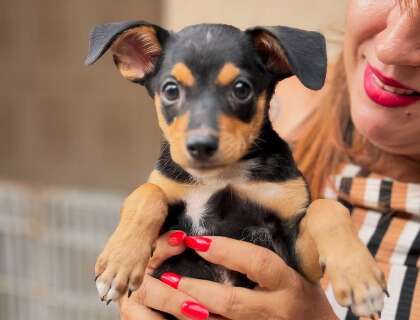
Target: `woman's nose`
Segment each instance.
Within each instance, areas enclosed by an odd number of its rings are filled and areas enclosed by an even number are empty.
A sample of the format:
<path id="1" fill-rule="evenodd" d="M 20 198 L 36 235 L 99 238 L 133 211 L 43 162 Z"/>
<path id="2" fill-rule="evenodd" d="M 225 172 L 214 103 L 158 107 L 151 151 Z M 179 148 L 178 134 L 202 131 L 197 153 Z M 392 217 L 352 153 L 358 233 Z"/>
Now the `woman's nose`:
<path id="1" fill-rule="evenodd" d="M 390 13 L 387 20 L 387 27 L 379 34 L 375 40 L 375 47 L 377 56 L 384 64 L 393 65 L 399 65 L 412 66 L 416 67 L 420 66 L 420 8 L 414 8 L 410 11 L 406 10 L 402 11 L 397 5 Z"/>

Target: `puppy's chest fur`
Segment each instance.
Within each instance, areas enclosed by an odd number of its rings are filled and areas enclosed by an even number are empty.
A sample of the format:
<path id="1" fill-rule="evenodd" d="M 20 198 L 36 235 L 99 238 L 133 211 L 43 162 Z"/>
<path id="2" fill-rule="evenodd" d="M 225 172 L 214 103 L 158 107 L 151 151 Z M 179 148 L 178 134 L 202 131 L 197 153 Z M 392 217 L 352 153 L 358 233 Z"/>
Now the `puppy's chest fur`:
<path id="1" fill-rule="evenodd" d="M 214 195 L 229 187 L 229 184 L 225 181 L 221 180 L 212 184 L 199 186 L 193 189 L 189 194 L 184 197 L 183 201 L 185 206 L 184 211 L 184 216 L 191 226 L 191 232 L 195 235 L 207 234 L 212 231 L 212 226 L 205 222 L 210 216 L 214 214 L 214 207 L 213 203 Z"/>
<path id="2" fill-rule="evenodd" d="M 294 253 L 294 242 L 298 232 L 299 217 L 282 221 L 276 214 L 255 201 L 249 199 L 236 190 L 242 184 L 248 183 L 243 179 L 234 179 L 232 180 L 219 180 L 194 187 L 182 200 L 170 204 L 168 216 L 163 231 L 174 230 L 183 230 L 190 235 L 211 235 L 224 236 L 254 243 L 270 249 L 277 253 L 293 267 L 297 268 L 298 263 Z M 157 270 L 157 275 L 167 271 L 177 272 L 183 275 L 222 282 L 228 282 L 238 286 L 252 287 L 253 283 L 238 273 L 232 272 L 210 265 L 198 257 L 193 251 L 188 250 L 183 254 L 172 258 L 167 261 Z M 277 194 L 279 198 L 286 195 Z M 269 193 L 274 190 L 264 190 Z"/>

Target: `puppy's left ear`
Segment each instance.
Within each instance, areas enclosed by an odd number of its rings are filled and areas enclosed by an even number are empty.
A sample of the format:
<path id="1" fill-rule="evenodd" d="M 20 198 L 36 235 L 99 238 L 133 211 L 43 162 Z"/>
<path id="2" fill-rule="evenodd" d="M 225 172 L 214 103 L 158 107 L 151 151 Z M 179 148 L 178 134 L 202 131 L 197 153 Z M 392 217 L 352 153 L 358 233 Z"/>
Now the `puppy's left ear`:
<path id="1" fill-rule="evenodd" d="M 276 77 L 280 80 L 295 74 L 305 86 L 311 89 L 317 90 L 321 88 L 325 81 L 327 66 L 327 60 L 325 39 L 323 35 L 317 32 L 313 32 L 282 26 L 274 27 L 256 27 L 244 31 L 251 36 L 255 47 L 267 69 Z"/>

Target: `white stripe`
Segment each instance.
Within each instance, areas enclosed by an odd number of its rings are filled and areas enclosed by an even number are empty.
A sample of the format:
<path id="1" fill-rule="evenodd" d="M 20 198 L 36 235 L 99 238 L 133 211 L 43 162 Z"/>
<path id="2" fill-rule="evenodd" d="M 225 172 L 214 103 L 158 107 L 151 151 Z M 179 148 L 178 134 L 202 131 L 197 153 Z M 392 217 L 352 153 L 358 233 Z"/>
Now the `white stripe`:
<path id="1" fill-rule="evenodd" d="M 358 234 L 363 243 L 367 244 L 371 238 L 377 227 L 381 214 L 375 211 L 366 211 L 366 216 L 360 229 Z"/>
<path id="2" fill-rule="evenodd" d="M 348 309 L 339 305 L 335 298 L 331 284 L 329 284 L 325 292 L 328 300 L 334 312 L 340 320 L 341 319 L 345 319 L 346 314 Z"/>
<path id="3" fill-rule="evenodd" d="M 333 189 L 332 187 L 328 186 L 324 189 L 324 198 L 329 199 L 337 199 L 337 194 Z"/>
<path id="4" fill-rule="evenodd" d="M 341 176 L 336 176 L 335 182 L 335 186 L 336 190 L 338 190 L 339 192 L 340 188 L 341 180 L 344 178 Z"/>
<path id="5" fill-rule="evenodd" d="M 360 167 L 353 164 L 349 164 L 345 166 L 345 167 L 342 171 L 340 175 L 344 176 L 345 177 L 353 177 L 359 173 L 360 169 Z"/>
<path id="6" fill-rule="evenodd" d="M 403 282 L 407 268 L 403 266 L 395 265 L 391 267 L 388 279 L 388 290 L 390 294 L 389 298 L 386 297 L 381 319 L 395 319 L 397 309 Z"/>
<path id="7" fill-rule="evenodd" d="M 390 264 L 403 265 L 407 257 L 407 254 L 410 249 L 413 242 L 415 238 L 420 230 L 420 222 L 414 220 L 406 223 L 402 232 L 398 240 L 392 256 L 390 260 Z"/>
<path id="8" fill-rule="evenodd" d="M 380 191 L 381 179 L 376 179 L 370 178 L 366 180 L 365 192 L 364 197 L 364 204 L 370 206 L 375 206 L 378 204 Z"/>
<path id="9" fill-rule="evenodd" d="M 412 213 L 418 215 L 420 215 L 420 184 L 408 184 L 406 202 L 406 208 L 407 212 Z"/>

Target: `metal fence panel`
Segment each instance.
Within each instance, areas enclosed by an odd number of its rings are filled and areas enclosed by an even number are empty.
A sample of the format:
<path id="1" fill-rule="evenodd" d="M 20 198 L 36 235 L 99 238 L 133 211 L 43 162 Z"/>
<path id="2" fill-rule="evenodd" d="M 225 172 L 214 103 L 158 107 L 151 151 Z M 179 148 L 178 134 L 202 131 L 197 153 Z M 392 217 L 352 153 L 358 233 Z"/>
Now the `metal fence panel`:
<path id="1" fill-rule="evenodd" d="M 98 299 L 93 279 L 93 271 L 96 258 L 117 223 L 123 196 L 118 194 L 46 188 L 41 189 L 12 183 L 0 183 L 0 320 L 55 320 L 118 319 L 117 312 L 114 306 L 105 307 Z"/>

